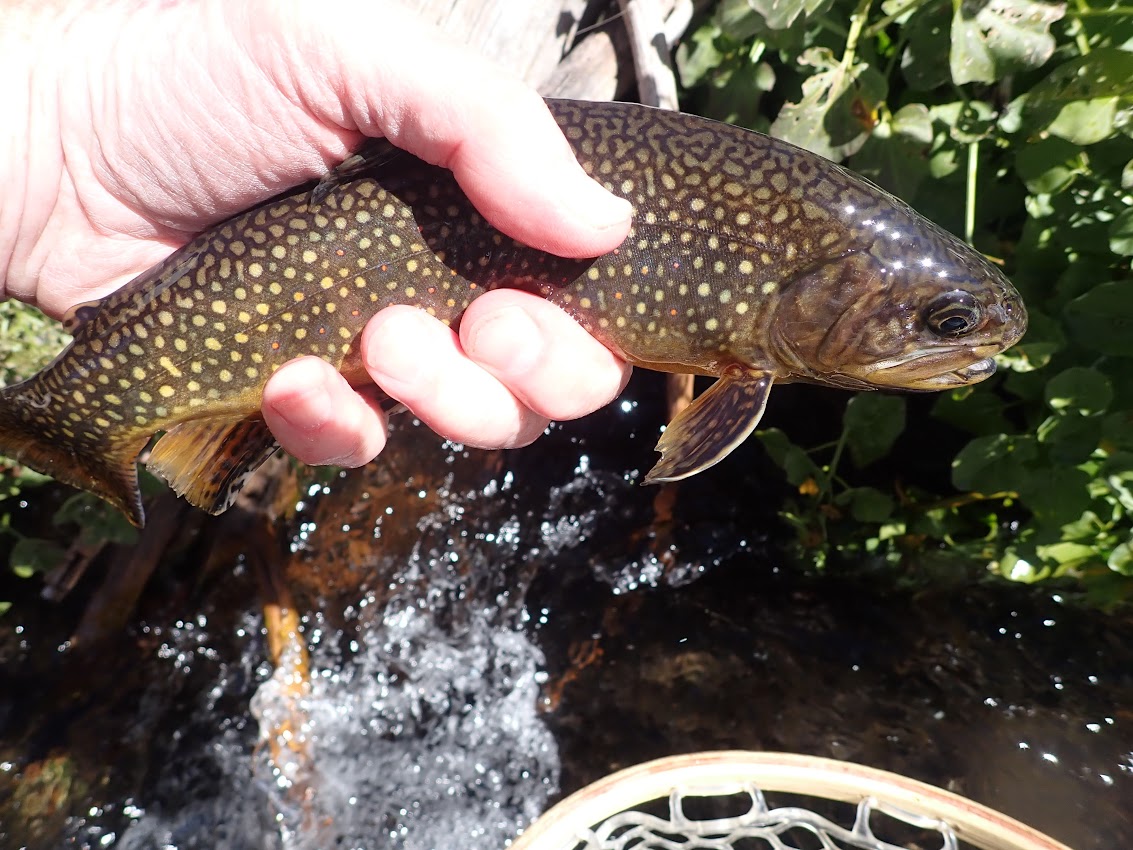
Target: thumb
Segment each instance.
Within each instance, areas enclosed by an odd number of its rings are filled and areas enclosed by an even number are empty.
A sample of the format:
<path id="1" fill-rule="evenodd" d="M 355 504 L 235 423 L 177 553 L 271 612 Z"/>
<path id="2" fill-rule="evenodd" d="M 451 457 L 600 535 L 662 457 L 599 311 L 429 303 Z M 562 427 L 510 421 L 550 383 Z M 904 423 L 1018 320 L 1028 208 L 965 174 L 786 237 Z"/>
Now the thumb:
<path id="1" fill-rule="evenodd" d="M 296 100 L 325 124 L 381 137 L 431 163 L 450 168 L 473 204 L 495 227 L 526 244 L 567 257 L 598 256 L 618 246 L 629 232 L 631 208 L 628 202 L 611 194 L 586 175 L 539 95 L 475 52 L 454 41 L 395 3 L 351 0 L 336 3 L 336 15 L 327 17 L 324 6 L 298 0 L 266 0 L 261 4 L 244 4 L 247 26 L 263 27 L 264 17 L 274 17 L 282 40 L 251 39 L 249 48 L 272 73 L 283 75 Z"/>

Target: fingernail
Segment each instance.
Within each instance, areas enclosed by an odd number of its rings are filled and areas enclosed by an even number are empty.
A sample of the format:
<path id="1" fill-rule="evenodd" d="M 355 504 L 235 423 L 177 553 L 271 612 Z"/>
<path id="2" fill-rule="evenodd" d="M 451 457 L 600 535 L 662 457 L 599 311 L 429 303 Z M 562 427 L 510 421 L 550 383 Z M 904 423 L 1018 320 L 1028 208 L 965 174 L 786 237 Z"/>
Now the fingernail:
<path id="1" fill-rule="evenodd" d="M 595 230 L 607 230 L 624 226 L 630 220 L 632 213 L 632 206 L 628 200 L 614 195 L 592 179 L 574 177 L 567 185 L 567 191 L 559 198 L 579 220 Z"/>
<path id="2" fill-rule="evenodd" d="M 423 374 L 422 359 L 422 350 L 429 345 L 429 328 L 424 318 L 415 311 L 405 311 L 385 321 L 364 347 L 363 354 L 365 365 L 371 376 L 388 390 L 393 388 L 385 384 L 411 385 L 418 381 Z"/>
<path id="3" fill-rule="evenodd" d="M 496 374 L 520 375 L 528 371 L 542 355 L 544 350 L 544 338 L 539 326 L 523 308 L 516 306 L 508 306 L 488 313 L 478 320 L 471 328 L 467 329 L 464 338 L 466 352 L 470 357 Z"/>
<path id="4" fill-rule="evenodd" d="M 304 385 L 300 390 L 291 394 L 287 402 L 283 403 L 276 402 L 271 405 L 274 412 L 284 420 L 291 427 L 301 431 L 310 431 L 320 429 L 331 416 L 331 397 L 326 387 L 321 383 L 316 382 Z"/>

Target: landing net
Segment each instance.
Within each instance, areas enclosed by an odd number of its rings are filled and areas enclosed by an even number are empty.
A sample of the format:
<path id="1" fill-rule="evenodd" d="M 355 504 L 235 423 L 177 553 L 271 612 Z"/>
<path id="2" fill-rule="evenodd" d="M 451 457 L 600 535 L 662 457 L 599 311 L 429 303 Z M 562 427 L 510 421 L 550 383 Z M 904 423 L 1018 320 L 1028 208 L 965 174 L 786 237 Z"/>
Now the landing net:
<path id="1" fill-rule="evenodd" d="M 1064 845 L 1003 814 L 949 792 L 898 775 L 850 763 L 798 755 L 736 751 L 670 757 L 624 770 L 582 789 L 550 809 L 511 845 L 511 850 L 972 850 L 1071 850 Z"/>

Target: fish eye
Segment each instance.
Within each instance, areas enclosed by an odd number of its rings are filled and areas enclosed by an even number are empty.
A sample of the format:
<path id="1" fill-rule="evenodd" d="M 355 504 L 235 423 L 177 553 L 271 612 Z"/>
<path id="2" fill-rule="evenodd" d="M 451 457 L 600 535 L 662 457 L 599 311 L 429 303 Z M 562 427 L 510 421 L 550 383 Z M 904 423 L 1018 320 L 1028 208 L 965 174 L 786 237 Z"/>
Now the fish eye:
<path id="1" fill-rule="evenodd" d="M 978 329 L 982 324 L 983 312 L 979 303 L 974 297 L 965 291 L 955 290 L 937 297 L 930 303 L 924 314 L 925 323 L 932 332 L 938 336 L 952 338 L 964 336 Z"/>

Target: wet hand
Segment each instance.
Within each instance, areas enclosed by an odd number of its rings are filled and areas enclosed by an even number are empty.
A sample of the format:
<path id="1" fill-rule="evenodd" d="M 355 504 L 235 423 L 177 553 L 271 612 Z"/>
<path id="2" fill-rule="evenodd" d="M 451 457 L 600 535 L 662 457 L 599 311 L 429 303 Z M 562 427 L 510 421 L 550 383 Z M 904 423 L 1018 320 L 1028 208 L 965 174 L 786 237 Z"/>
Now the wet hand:
<path id="1" fill-rule="evenodd" d="M 51 315 L 111 291 L 160 260 L 203 228 L 297 183 L 318 177 L 356 147 L 363 135 L 382 135 L 430 162 L 448 166 L 484 216 L 506 233 L 531 245 L 568 256 L 594 256 L 614 248 L 629 230 L 629 207 L 586 178 L 537 94 L 392 4 L 349 0 L 315 6 L 297 0 L 236 4 L 204 0 L 191 4 L 69 4 L 62 10 L 40 11 L 37 3 L 17 8 L 15 27 L 6 18 L 5 67 L 36 67 L 30 87 L 7 86 L 8 114 L 29 114 L 28 136 L 16 136 L 14 152 L 0 151 L 0 169 L 27 176 L 14 218 L 0 221 L 0 266 L 6 294 L 36 303 Z M 441 434 L 467 444 L 501 447 L 531 442 L 552 418 L 583 415 L 614 398 L 629 369 L 553 306 L 523 293 L 499 291 L 483 295 L 467 313 L 458 335 L 416 310 L 395 307 L 376 316 L 363 335 L 363 355 L 376 382 Z M 355 392 L 328 364 L 308 358 L 281 368 L 264 391 L 264 417 L 285 448 L 306 462 L 354 465 L 369 461 L 385 443 L 385 418 L 365 391 Z M 60 114 L 57 126 L 41 117 Z M 374 33 L 386 33 L 375 51 Z"/>

